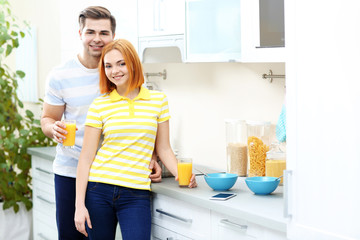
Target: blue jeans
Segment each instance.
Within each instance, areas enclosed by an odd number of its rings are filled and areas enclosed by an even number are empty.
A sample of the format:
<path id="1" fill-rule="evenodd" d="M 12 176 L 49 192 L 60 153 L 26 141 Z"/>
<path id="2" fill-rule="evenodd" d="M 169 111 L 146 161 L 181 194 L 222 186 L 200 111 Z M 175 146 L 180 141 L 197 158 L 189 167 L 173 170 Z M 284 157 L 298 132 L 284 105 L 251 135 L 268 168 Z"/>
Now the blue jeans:
<path id="1" fill-rule="evenodd" d="M 74 178 L 61 176 L 55 174 L 54 180 L 55 186 L 56 211 L 56 218 L 58 233 L 58 240 L 81 240 L 88 239 L 84 235 L 77 231 L 75 225 L 74 221 L 75 205 L 75 191 L 76 179 Z"/>
<path id="2" fill-rule="evenodd" d="M 90 240 L 113 240 L 115 237 L 117 223 L 119 222 L 123 240 L 150 240 L 151 234 L 151 211 L 150 204 L 151 192 L 147 190 L 142 190 L 129 188 L 108 184 L 93 182 L 88 182 L 85 203 L 89 213 L 92 225 L 92 229 L 87 228 Z"/>

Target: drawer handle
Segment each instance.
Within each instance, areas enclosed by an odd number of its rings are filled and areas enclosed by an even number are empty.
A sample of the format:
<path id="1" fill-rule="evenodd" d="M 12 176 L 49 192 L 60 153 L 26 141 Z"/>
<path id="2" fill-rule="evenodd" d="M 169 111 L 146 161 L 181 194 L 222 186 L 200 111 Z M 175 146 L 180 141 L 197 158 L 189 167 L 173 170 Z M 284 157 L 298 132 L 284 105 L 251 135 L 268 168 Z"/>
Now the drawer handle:
<path id="1" fill-rule="evenodd" d="M 38 195 L 36 197 L 41 200 L 47 203 L 51 204 L 55 204 L 55 202 L 50 201 Z"/>
<path id="2" fill-rule="evenodd" d="M 157 212 L 164 215 L 168 216 L 181 221 L 187 223 L 192 223 L 192 219 L 186 219 L 170 213 L 166 212 L 161 209 L 156 209 L 156 213 Z"/>
<path id="3" fill-rule="evenodd" d="M 38 233 L 38 236 L 42 239 L 47 240 L 51 240 L 49 238 L 45 237 L 42 233 Z"/>
<path id="4" fill-rule="evenodd" d="M 34 168 L 39 171 L 47 174 L 52 175 L 52 172 L 47 171 L 42 169 L 38 167 Z"/>
<path id="5" fill-rule="evenodd" d="M 230 221 L 227 219 L 221 219 L 220 222 L 221 223 L 232 226 L 239 228 L 243 230 L 245 230 L 249 227 L 246 225 L 238 224 Z"/>

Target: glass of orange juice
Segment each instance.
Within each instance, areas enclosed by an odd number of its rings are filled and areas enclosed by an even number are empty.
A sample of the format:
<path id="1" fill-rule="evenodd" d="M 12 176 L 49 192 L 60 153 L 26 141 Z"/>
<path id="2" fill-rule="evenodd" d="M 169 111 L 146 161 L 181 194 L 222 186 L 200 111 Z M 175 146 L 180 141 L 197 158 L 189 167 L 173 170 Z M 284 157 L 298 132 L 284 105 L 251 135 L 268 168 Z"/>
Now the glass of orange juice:
<path id="1" fill-rule="evenodd" d="M 67 131 L 66 137 L 63 142 L 63 147 L 66 148 L 73 148 L 75 144 L 76 128 L 76 120 L 65 120 L 63 121 L 66 126 L 65 130 Z"/>
<path id="2" fill-rule="evenodd" d="M 190 158 L 178 158 L 178 176 L 179 186 L 182 187 L 186 187 L 189 185 L 192 174 L 192 159 Z"/>

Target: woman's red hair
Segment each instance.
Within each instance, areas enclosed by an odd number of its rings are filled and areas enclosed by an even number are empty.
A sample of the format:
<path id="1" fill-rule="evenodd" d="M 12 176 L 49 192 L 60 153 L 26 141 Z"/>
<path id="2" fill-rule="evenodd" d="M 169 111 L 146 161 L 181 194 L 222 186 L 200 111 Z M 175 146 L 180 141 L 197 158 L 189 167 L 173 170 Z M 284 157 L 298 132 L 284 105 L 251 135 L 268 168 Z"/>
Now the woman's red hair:
<path id="1" fill-rule="evenodd" d="M 100 88 L 100 93 L 108 93 L 115 89 L 116 87 L 107 77 L 105 73 L 104 58 L 105 54 L 114 49 L 119 50 L 123 57 L 129 73 L 129 85 L 127 90 L 125 96 L 130 92 L 135 89 L 139 87 L 144 83 L 144 79 L 142 65 L 135 49 L 132 44 L 128 41 L 124 39 L 119 39 L 114 41 L 107 44 L 103 49 L 98 68 L 99 68 L 99 76 L 100 80 L 99 84 Z"/>

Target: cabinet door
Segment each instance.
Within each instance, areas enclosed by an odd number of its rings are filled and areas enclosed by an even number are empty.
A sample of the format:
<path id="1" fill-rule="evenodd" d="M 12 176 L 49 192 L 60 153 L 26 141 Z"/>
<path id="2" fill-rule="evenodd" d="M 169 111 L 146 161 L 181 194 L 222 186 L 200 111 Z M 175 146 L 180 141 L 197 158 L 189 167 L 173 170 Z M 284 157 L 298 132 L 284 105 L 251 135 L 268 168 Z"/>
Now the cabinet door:
<path id="1" fill-rule="evenodd" d="M 185 0 L 138 0 L 138 21 L 139 37 L 145 37 L 165 35 L 184 34 L 185 30 Z"/>
<path id="2" fill-rule="evenodd" d="M 240 60 L 241 46 L 240 5 L 240 0 L 234 0 L 221 1 L 215 0 L 200 0 L 196 1 L 190 0 L 186 0 L 186 38 L 187 60 L 189 62 L 219 62 L 236 61 Z"/>
<path id="3" fill-rule="evenodd" d="M 287 49 L 290 53 L 286 63 L 287 142 L 287 168 L 293 172 L 289 176 L 288 209 L 289 216 L 288 235 L 290 239 L 342 240 L 347 239 L 360 239 L 359 217 L 360 213 L 360 193 L 359 189 L 360 153 L 360 110 L 359 79 L 358 75 L 360 60 L 357 56 L 360 51 L 360 32 L 356 30 L 360 21 L 358 1 L 347 1 L 347 4 L 340 4 L 340 1 L 328 1 L 326 5 L 326 11 L 319 15 L 324 9 L 324 5 L 320 1 L 300 0 L 286 1 L 286 32 Z M 323 75 L 331 68 L 331 74 Z M 320 34 L 319 28 L 323 29 Z"/>
<path id="4" fill-rule="evenodd" d="M 241 62 L 285 62 L 285 46 L 284 13 L 284 0 L 241 0 L 241 35 L 242 37 L 241 42 L 242 47 Z"/>

